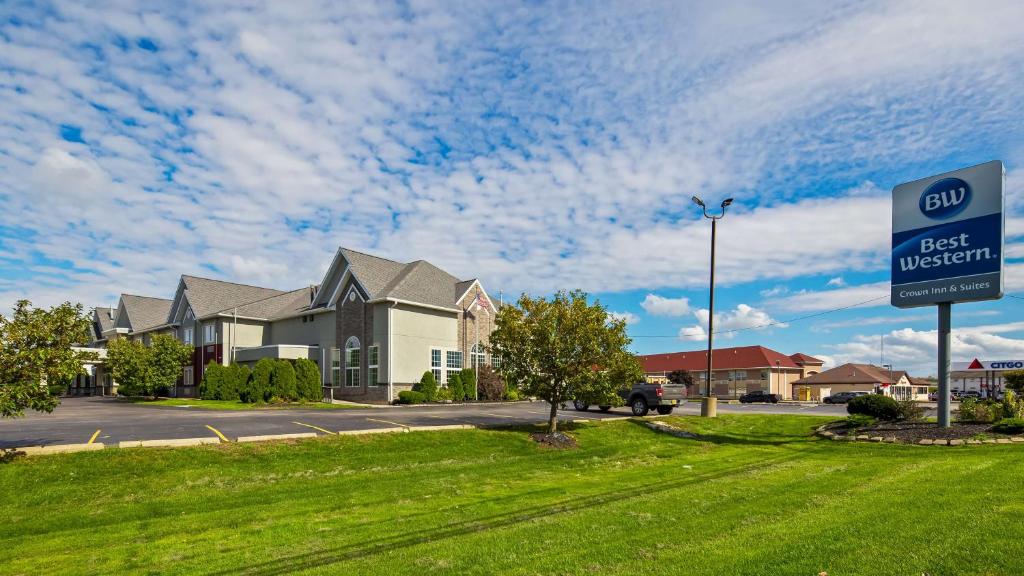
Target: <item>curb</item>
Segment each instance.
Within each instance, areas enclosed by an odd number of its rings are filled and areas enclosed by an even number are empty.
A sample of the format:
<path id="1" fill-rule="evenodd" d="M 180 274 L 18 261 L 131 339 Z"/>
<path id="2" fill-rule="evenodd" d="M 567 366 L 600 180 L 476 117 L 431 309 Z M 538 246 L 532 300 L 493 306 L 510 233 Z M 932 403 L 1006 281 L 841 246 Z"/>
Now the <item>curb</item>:
<path id="1" fill-rule="evenodd" d="M 1013 444 L 1024 443 L 1024 437 L 1016 437 L 980 440 L 974 439 L 921 439 L 915 442 L 906 443 L 897 441 L 895 437 L 868 436 L 863 434 L 854 436 L 846 435 L 839 435 L 824 429 L 829 424 L 825 424 L 815 429 L 815 435 L 835 441 L 857 442 L 894 443 L 923 446 L 957 446 L 991 444 Z"/>
<path id="2" fill-rule="evenodd" d="M 131 441 L 121 441 L 118 445 L 119 448 L 158 447 L 179 447 L 194 446 L 212 444 L 220 444 L 221 440 L 217 437 L 200 437 L 198 438 L 170 439 Z"/>
<path id="3" fill-rule="evenodd" d="M 396 433 L 403 433 L 409 431 L 404 427 L 392 427 L 388 428 L 367 429 L 355 430 L 351 430 L 339 431 L 335 434 L 344 436 L 347 435 L 362 435 L 373 434 Z"/>
<path id="4" fill-rule="evenodd" d="M 13 449 L 17 452 L 22 452 L 26 455 L 39 455 L 67 453 L 102 450 L 106 446 L 102 443 L 93 443 L 91 444 L 70 444 L 41 446 L 21 447 Z"/>
<path id="5" fill-rule="evenodd" d="M 458 430 L 463 429 L 474 429 L 478 427 L 468 424 L 453 424 L 451 425 L 418 426 L 412 426 L 406 428 L 409 432 L 423 431 Z"/>
<path id="6" fill-rule="evenodd" d="M 238 437 L 236 441 L 240 443 L 251 442 L 255 442 L 275 440 L 285 440 L 296 439 L 315 438 L 319 435 L 315 433 L 292 433 L 290 434 L 262 435 L 252 436 L 244 436 Z"/>

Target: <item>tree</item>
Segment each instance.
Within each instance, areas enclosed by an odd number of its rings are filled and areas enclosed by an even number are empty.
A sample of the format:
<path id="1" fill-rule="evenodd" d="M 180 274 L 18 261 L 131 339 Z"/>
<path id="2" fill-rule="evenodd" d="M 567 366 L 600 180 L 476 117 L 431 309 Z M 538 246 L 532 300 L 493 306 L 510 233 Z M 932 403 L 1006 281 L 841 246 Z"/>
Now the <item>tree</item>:
<path id="1" fill-rule="evenodd" d="M 476 371 L 471 368 L 466 368 L 460 371 L 460 375 L 465 396 L 469 399 L 474 399 L 477 395 L 477 379 Z"/>
<path id="2" fill-rule="evenodd" d="M 667 376 L 668 381 L 673 384 L 686 386 L 687 391 L 687 395 L 690 395 L 691 390 L 695 383 L 692 375 L 689 371 L 683 370 L 676 370 L 669 373 Z"/>
<path id="3" fill-rule="evenodd" d="M 63 385 L 84 372 L 83 362 L 96 359 L 95 353 L 72 350 L 72 346 L 90 341 L 90 322 L 79 304 L 64 303 L 49 309 L 33 308 L 28 300 L 20 300 L 16 304 L 10 319 L 0 315 L 0 417 L 15 417 L 23 415 L 26 408 L 50 413 L 59 402 L 57 385 Z"/>
<path id="4" fill-rule="evenodd" d="M 1019 394 L 1024 392 L 1024 370 L 1015 370 L 1011 371 L 1003 372 L 1003 378 L 1006 388 L 1014 390 Z"/>
<path id="5" fill-rule="evenodd" d="M 466 397 L 460 372 L 455 372 L 448 376 L 447 388 L 449 389 L 451 396 L 452 402 L 462 402 Z"/>
<path id="6" fill-rule="evenodd" d="M 180 342 L 170 335 L 154 335 L 149 347 L 140 342 L 124 339 L 113 340 L 107 344 L 107 364 L 110 368 L 113 379 L 118 382 L 118 394 L 126 396 L 153 396 L 173 388 L 182 372 L 182 367 L 191 361 L 192 347 Z"/>
<path id="7" fill-rule="evenodd" d="M 505 385 L 501 377 L 493 370 L 491 366 L 485 365 L 479 367 L 479 384 L 480 390 L 486 400 L 502 400 L 505 395 Z"/>
<path id="8" fill-rule="evenodd" d="M 413 390 L 423 393 L 426 401 L 431 402 L 437 400 L 437 394 L 438 388 L 436 380 L 431 370 L 426 370 L 418 383 L 414 385 Z"/>
<path id="9" fill-rule="evenodd" d="M 319 370 L 316 363 L 311 360 L 304 358 L 299 358 L 295 364 L 296 380 L 297 392 L 300 399 L 312 401 L 320 401 L 323 397 L 322 387 Z"/>
<path id="10" fill-rule="evenodd" d="M 264 358 L 257 361 L 247 382 L 240 394 L 240 398 L 243 402 L 250 403 L 258 403 L 267 401 L 271 390 L 270 385 L 271 374 L 275 364 L 275 360 L 268 358 Z"/>
<path id="11" fill-rule="evenodd" d="M 247 385 L 251 374 L 251 369 L 247 366 L 235 363 L 228 367 L 228 373 L 223 384 L 223 388 L 220 392 L 221 399 L 236 401 L 240 399 L 240 395 Z"/>
<path id="12" fill-rule="evenodd" d="M 226 387 L 226 381 L 230 378 L 229 369 L 219 364 L 214 361 L 210 361 L 204 369 L 202 380 L 200 384 L 199 393 L 200 398 L 206 400 L 219 400 L 223 399 L 223 393 Z"/>
<path id="13" fill-rule="evenodd" d="M 297 399 L 296 374 L 291 362 L 287 360 L 277 360 L 275 363 L 271 372 L 270 386 L 272 391 L 271 396 L 277 397 L 286 401 L 292 401 Z"/>
<path id="14" fill-rule="evenodd" d="M 635 356 L 626 349 L 631 341 L 626 334 L 625 321 L 612 318 L 600 303 L 588 304 L 586 292 L 578 291 L 568 292 L 560 291 L 550 300 L 522 295 L 516 305 L 503 307 L 496 316 L 496 328 L 490 338 L 489 352 L 502 358 L 502 371 L 507 379 L 517 382 L 524 393 L 544 399 L 550 406 L 548 433 L 557 432 L 557 410 L 562 403 L 578 397 L 611 399 L 618 389 L 642 379 L 642 372 Z"/>

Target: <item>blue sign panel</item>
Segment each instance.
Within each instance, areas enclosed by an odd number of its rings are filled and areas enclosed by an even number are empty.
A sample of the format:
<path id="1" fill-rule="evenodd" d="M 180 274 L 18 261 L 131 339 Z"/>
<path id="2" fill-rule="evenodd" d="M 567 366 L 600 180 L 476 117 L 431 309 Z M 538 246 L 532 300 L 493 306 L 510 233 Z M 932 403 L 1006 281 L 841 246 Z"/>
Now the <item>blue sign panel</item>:
<path id="1" fill-rule="evenodd" d="M 1003 187 L 1004 173 L 1001 161 L 993 161 L 985 164 L 900 185 L 893 189 L 893 223 L 891 279 L 892 287 L 891 304 L 900 307 L 912 307 L 939 303 L 996 299 L 1002 296 L 1003 238 Z"/>

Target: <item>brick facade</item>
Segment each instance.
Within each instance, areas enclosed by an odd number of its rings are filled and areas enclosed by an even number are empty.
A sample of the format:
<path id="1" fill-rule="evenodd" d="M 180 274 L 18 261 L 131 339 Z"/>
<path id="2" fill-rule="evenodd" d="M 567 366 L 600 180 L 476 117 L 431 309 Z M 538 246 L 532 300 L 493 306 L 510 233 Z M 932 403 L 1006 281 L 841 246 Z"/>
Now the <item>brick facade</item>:
<path id="1" fill-rule="evenodd" d="M 488 304 L 488 308 L 484 309 L 473 304 L 478 294 L 487 303 L 487 297 L 480 286 L 476 283 L 458 303 L 457 307 L 461 310 L 457 317 L 458 327 L 459 348 L 463 354 L 463 366 L 469 368 L 473 366 L 471 352 L 478 339 L 482 348 L 488 344 L 490 332 L 495 328 L 495 317 L 496 311 Z M 488 353 L 483 364 L 490 364 L 490 357 Z M 476 331 L 479 322 L 479 332 Z"/>
<path id="2" fill-rule="evenodd" d="M 367 402 L 387 402 L 388 387 L 386 385 L 372 386 L 368 383 L 369 369 L 369 347 L 374 344 L 373 339 L 373 306 L 366 303 L 358 290 L 352 290 L 350 283 L 343 293 L 343 300 L 339 300 L 335 314 L 337 335 L 336 342 L 341 354 L 342 360 L 340 385 L 334 389 L 334 397 L 340 399 Z M 355 387 L 345 386 L 345 371 L 347 359 L 345 355 L 345 345 L 353 335 L 360 341 L 360 362 L 359 385 Z M 377 343 L 379 352 L 378 369 L 385 364 L 383 343 Z"/>

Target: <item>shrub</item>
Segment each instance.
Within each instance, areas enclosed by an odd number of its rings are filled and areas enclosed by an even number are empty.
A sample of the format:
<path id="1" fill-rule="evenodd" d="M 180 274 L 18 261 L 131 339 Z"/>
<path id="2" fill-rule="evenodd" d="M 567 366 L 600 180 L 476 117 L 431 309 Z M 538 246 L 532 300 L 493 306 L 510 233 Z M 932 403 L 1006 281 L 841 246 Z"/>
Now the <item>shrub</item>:
<path id="1" fill-rule="evenodd" d="M 425 395 L 420 392 L 411 390 L 409 391 L 403 391 L 399 392 L 399 397 L 398 402 L 401 404 L 419 404 L 426 401 Z"/>
<path id="2" fill-rule="evenodd" d="M 494 401 L 503 399 L 505 396 L 505 385 L 501 377 L 489 366 L 481 366 L 479 370 L 479 387 L 483 398 Z"/>
<path id="3" fill-rule="evenodd" d="M 1024 392 L 1024 370 L 1015 370 L 1011 371 L 1003 372 L 1003 378 L 1007 389 L 1014 390 L 1019 393 Z"/>
<path id="4" fill-rule="evenodd" d="M 240 365 L 236 363 L 227 368 L 224 384 L 221 390 L 221 400 L 239 400 L 241 391 L 246 387 L 252 371 L 246 365 Z"/>
<path id="5" fill-rule="evenodd" d="M 1004 434 L 1018 434 L 1024 432 L 1024 418 L 1012 417 L 1014 418 L 1005 418 L 1001 420 L 992 427 L 992 431 Z"/>
<path id="6" fill-rule="evenodd" d="M 903 400 L 901 401 L 897 401 L 898 420 L 902 420 L 917 421 L 923 419 L 925 411 L 918 403 L 912 400 Z"/>
<path id="7" fill-rule="evenodd" d="M 518 389 L 514 387 L 510 387 L 506 386 L 505 393 L 505 399 L 511 401 L 517 401 L 522 399 L 522 395 Z"/>
<path id="8" fill-rule="evenodd" d="M 315 362 L 305 358 L 301 358 L 296 361 L 295 366 L 297 395 L 299 399 L 311 401 L 322 401 L 323 395 L 319 370 Z"/>
<path id="9" fill-rule="evenodd" d="M 271 389 L 270 382 L 271 376 L 275 363 L 274 359 L 264 358 L 256 363 L 253 369 L 250 377 L 240 394 L 240 398 L 243 402 L 252 403 L 258 403 L 268 401 L 271 396 Z"/>
<path id="10" fill-rule="evenodd" d="M 958 416 L 958 420 L 962 422 L 987 423 L 994 422 L 1003 417 L 1003 407 L 1001 403 L 990 401 L 979 401 L 973 398 L 967 398 L 961 402 Z"/>
<path id="11" fill-rule="evenodd" d="M 433 401 L 438 402 L 451 401 L 451 394 L 449 389 L 445 387 L 437 388 Z"/>
<path id="12" fill-rule="evenodd" d="M 462 382 L 464 395 L 467 399 L 474 400 L 477 396 L 477 382 L 476 371 L 471 368 L 465 368 L 460 373 L 460 377 Z"/>
<path id="13" fill-rule="evenodd" d="M 434 376 L 432 371 L 428 370 L 421 376 L 420 382 L 414 385 L 413 390 L 422 393 L 427 401 L 435 401 L 436 399 L 438 388 L 436 379 Z"/>
<path id="14" fill-rule="evenodd" d="M 206 400 L 219 400 L 223 399 L 223 392 L 229 376 L 227 368 L 212 360 L 206 366 L 203 372 L 203 377 L 199 389 L 199 398 Z"/>
<path id="15" fill-rule="evenodd" d="M 455 402 L 462 402 L 465 397 L 465 393 L 460 373 L 455 373 L 449 376 L 447 386 L 450 392 L 452 401 Z"/>
<path id="16" fill-rule="evenodd" d="M 286 360 L 277 360 L 271 372 L 270 386 L 273 396 L 286 401 L 293 401 L 297 399 L 296 375 L 295 370 L 290 361 Z"/>
<path id="17" fill-rule="evenodd" d="M 1007 389 L 1004 394 L 1001 404 L 1002 412 L 1002 417 L 1018 419 L 1024 418 L 1024 401 L 1011 389 Z"/>
<path id="18" fill-rule="evenodd" d="M 847 405 L 847 410 L 849 414 L 861 414 L 886 421 L 891 421 L 899 419 L 899 408 L 898 404 L 894 399 L 880 394 L 870 394 L 853 398 Z"/>
<path id="19" fill-rule="evenodd" d="M 864 428 L 872 425 L 877 421 L 874 417 L 862 414 L 852 414 L 844 422 L 844 426 L 847 428 Z"/>

